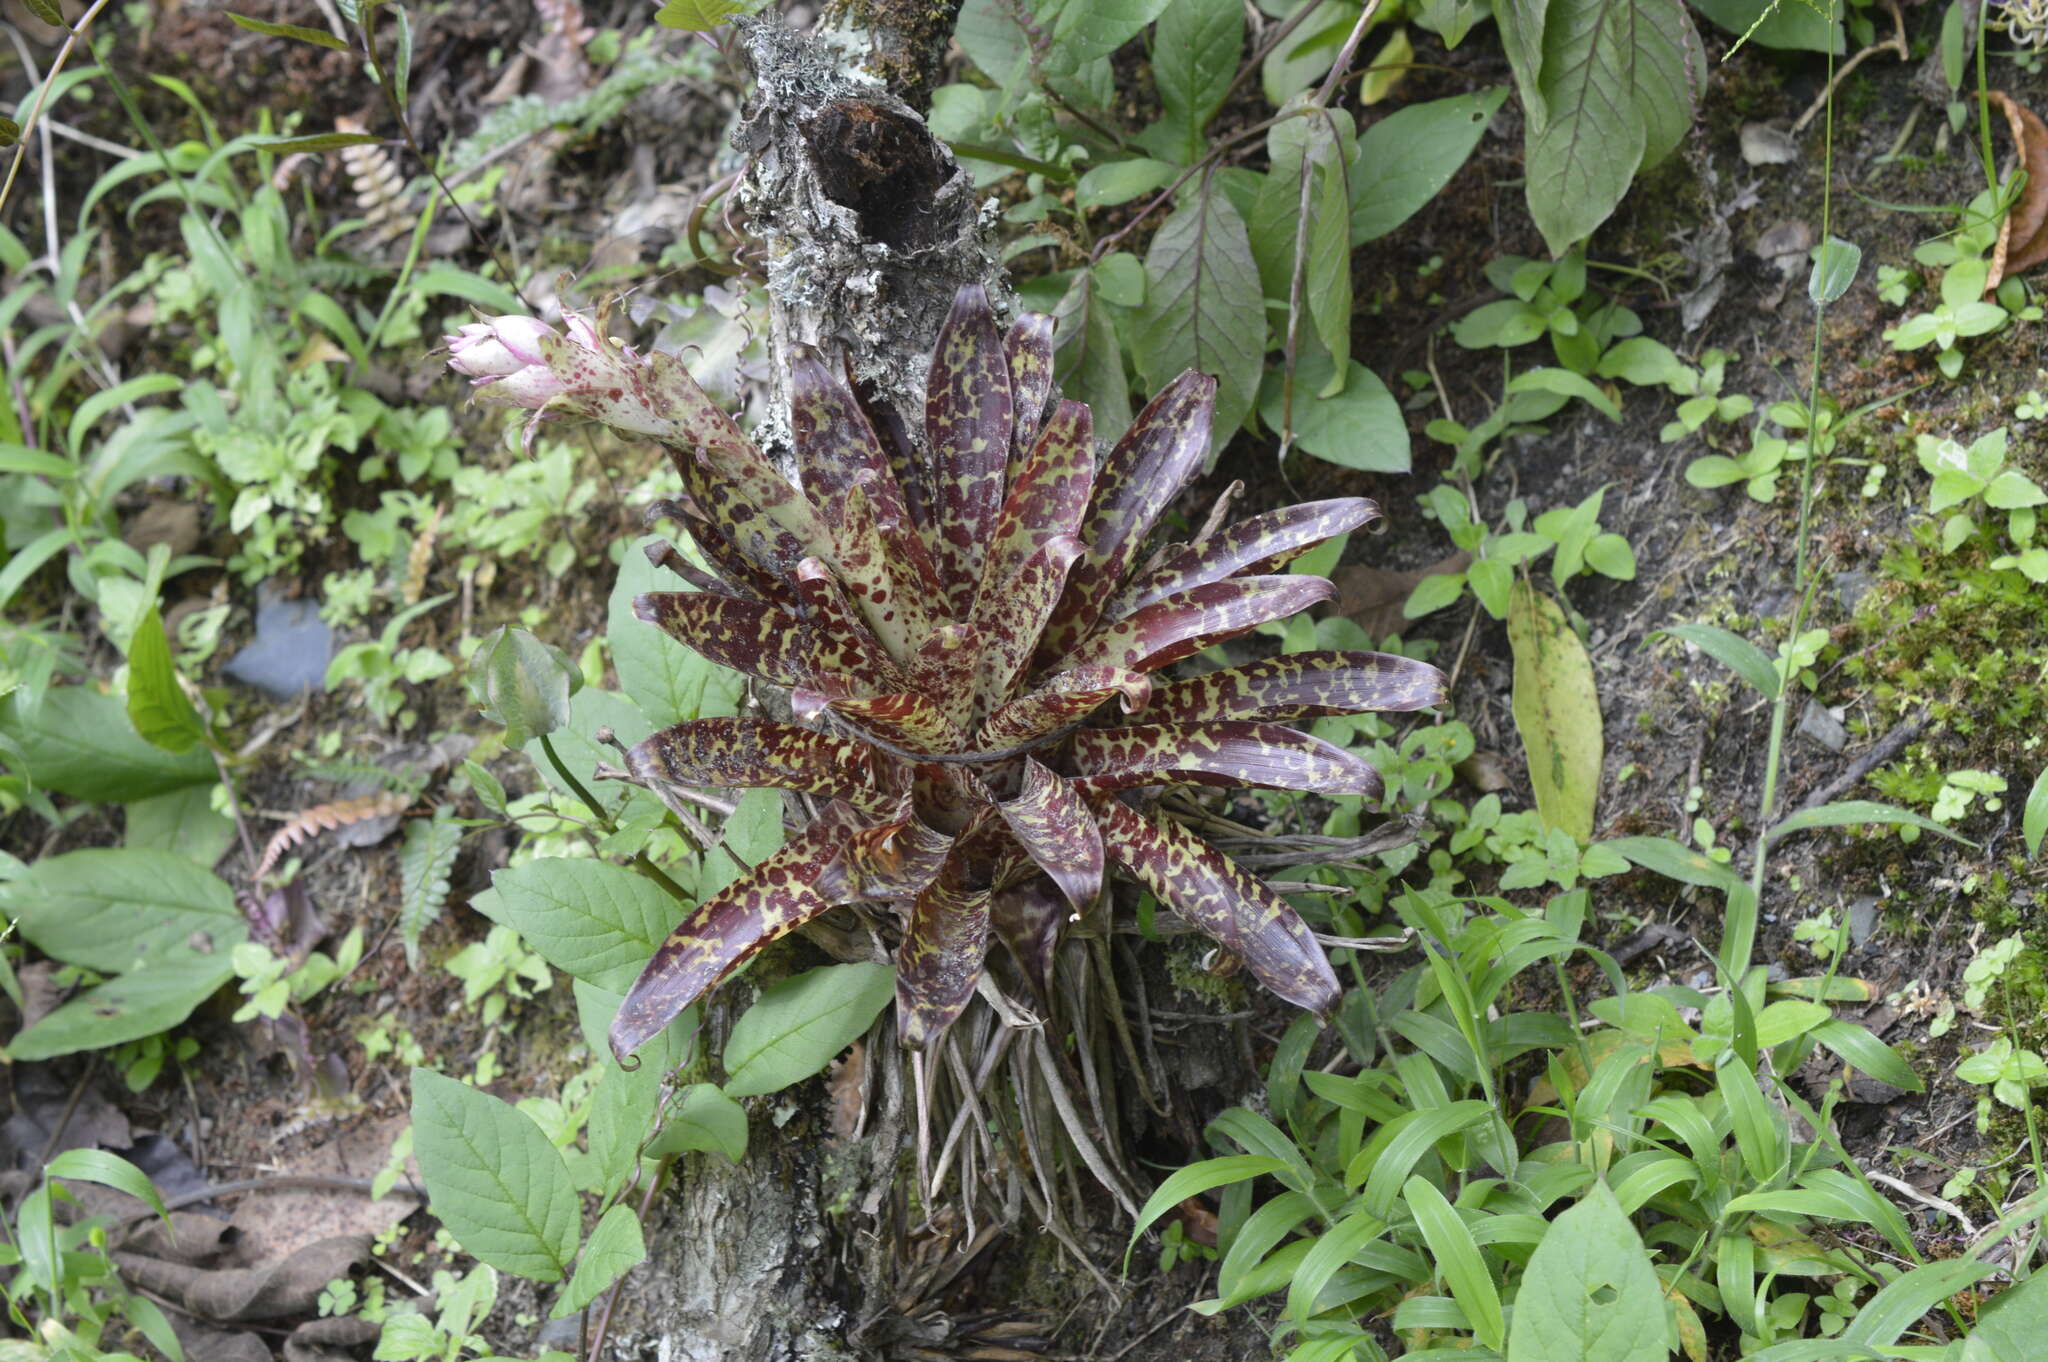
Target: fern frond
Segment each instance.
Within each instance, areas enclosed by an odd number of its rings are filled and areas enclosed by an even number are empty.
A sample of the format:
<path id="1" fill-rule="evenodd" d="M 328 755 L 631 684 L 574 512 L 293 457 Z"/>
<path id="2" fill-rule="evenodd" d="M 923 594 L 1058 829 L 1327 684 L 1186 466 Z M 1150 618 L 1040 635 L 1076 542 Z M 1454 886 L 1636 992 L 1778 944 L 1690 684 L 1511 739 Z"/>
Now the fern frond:
<path id="1" fill-rule="evenodd" d="M 297 813 L 271 837 L 252 878 L 260 882 L 271 871 L 284 854 L 322 832 L 379 817 L 403 812 L 414 801 L 411 793 L 387 791 L 366 796 L 323 804 Z"/>
<path id="2" fill-rule="evenodd" d="M 402 939 L 409 963 L 416 969 L 419 964 L 419 940 L 425 929 L 440 917 L 449 893 L 449 875 L 461 840 L 462 828 L 455 822 L 451 805 L 438 806 L 431 818 L 414 820 L 406 825 L 404 845 L 400 855 L 402 890 L 400 925 Z"/>

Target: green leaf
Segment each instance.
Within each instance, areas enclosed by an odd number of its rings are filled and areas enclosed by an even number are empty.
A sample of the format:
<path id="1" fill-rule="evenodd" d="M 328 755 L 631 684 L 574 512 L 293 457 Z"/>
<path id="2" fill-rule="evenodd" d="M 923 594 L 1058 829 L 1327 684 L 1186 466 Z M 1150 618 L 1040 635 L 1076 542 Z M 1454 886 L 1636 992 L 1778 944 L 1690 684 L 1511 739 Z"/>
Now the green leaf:
<path id="1" fill-rule="evenodd" d="M 235 838 L 233 820 L 213 808 L 211 788 L 197 785 L 128 803 L 124 810 L 123 848 L 172 852 L 204 868 L 212 868 Z"/>
<path id="2" fill-rule="evenodd" d="M 1819 6 L 1798 0 L 1692 0 L 1696 8 L 1724 30 L 1772 49 L 1845 53 L 1845 41 L 1841 24 L 1829 18 Z"/>
<path id="3" fill-rule="evenodd" d="M 1279 1173 L 1288 1166 L 1282 1160 L 1258 1155 L 1231 1155 L 1204 1160 L 1179 1168 L 1161 1183 L 1140 1209 L 1127 1247 L 1126 1267 L 1130 1252 L 1146 1229 L 1167 1211 L 1189 1198 L 1220 1187 L 1248 1181 L 1259 1176 Z"/>
<path id="4" fill-rule="evenodd" d="M 894 968 L 880 963 L 860 962 L 815 968 L 768 987 L 734 1025 L 725 1049 L 724 1062 L 729 1077 L 723 1090 L 733 1098 L 776 1092 L 813 1075 L 867 1030 L 895 992 Z"/>
<path id="5" fill-rule="evenodd" d="M 2042 851 L 2044 839 L 2048 839 L 2048 768 L 2044 768 L 2036 777 L 2024 805 L 2022 830 L 2024 843 L 2030 857 L 2038 858 Z"/>
<path id="6" fill-rule="evenodd" d="M 243 29 L 269 36 L 288 38 L 336 51 L 348 51 L 348 43 L 326 31 L 297 25 L 270 22 L 227 11 L 227 18 Z"/>
<path id="7" fill-rule="evenodd" d="M 1563 368 L 1548 367 L 1531 370 L 1518 375 L 1507 384 L 1506 392 L 1513 393 L 1537 391 L 1581 399 L 1612 421 L 1619 422 L 1621 418 L 1619 407 L 1609 395 L 1582 375 Z"/>
<path id="8" fill-rule="evenodd" d="M 1462 1309 L 1481 1345 L 1498 1352 L 1504 1345 L 1506 1330 L 1498 1291 L 1468 1227 L 1434 1184 L 1421 1177 L 1410 1177 L 1402 1194 L 1420 1229 L 1438 1271 Z"/>
<path id="9" fill-rule="evenodd" d="M 1879 1290 L 1852 1319 L 1840 1337 L 1843 1342 L 1881 1351 L 1890 1349 L 1902 1334 L 1940 1303 L 1997 1270 L 1991 1265 L 1968 1257 L 1936 1261 L 1903 1274 Z"/>
<path id="10" fill-rule="evenodd" d="M 2038 1350 L 2041 1338 L 2048 1335 L 2048 1274 L 2037 1273 L 1997 1295 L 1980 1308 L 1972 1338 L 1991 1347 L 1989 1362 L 2028 1362 Z"/>
<path id="11" fill-rule="evenodd" d="M 0 891 L 23 936 L 47 956 L 111 975 L 200 945 L 223 960 L 247 929 L 225 881 L 173 852 L 95 848 L 71 852 L 36 862 L 22 879 Z"/>
<path id="12" fill-rule="evenodd" d="M 1518 583 L 1509 602 L 1508 633 L 1514 658 L 1513 715 L 1526 749 L 1539 818 L 1548 827 L 1560 829 L 1582 843 L 1591 837 L 1604 744 L 1597 693 L 1590 658 L 1557 605 L 1525 582 Z"/>
<path id="13" fill-rule="evenodd" d="M 672 638 L 668 633 L 635 617 L 633 599 L 643 593 L 689 589 L 672 574 L 652 564 L 643 549 L 662 542 L 658 536 L 648 536 L 626 550 L 607 608 L 607 632 L 621 689 L 657 728 L 696 718 L 736 714 L 746 681 L 739 673 L 715 663 Z"/>
<path id="14" fill-rule="evenodd" d="M 1493 88 L 1404 107 L 1373 123 L 1358 139 L 1358 155 L 1349 175 L 1351 244 L 1356 247 L 1396 230 L 1440 192 L 1467 160 L 1508 94 L 1506 87 Z"/>
<path id="15" fill-rule="evenodd" d="M 169 1227 L 169 1214 L 160 1195 L 148 1177 L 136 1166 L 118 1155 L 96 1148 L 75 1148 L 59 1153 L 44 1166 L 45 1177 L 91 1182 L 108 1187 L 142 1201 Z"/>
<path id="16" fill-rule="evenodd" d="M 1346 363 L 1347 378 L 1341 391 L 1327 398 L 1318 395 L 1327 386 L 1334 367 L 1328 356 L 1317 354 L 1303 359 L 1297 367 L 1292 417 L 1296 445 L 1307 452 L 1331 463 L 1365 472 L 1401 474 L 1411 469 L 1411 449 L 1408 428 L 1399 404 L 1377 375 L 1355 361 Z M 1267 374 L 1261 393 L 1261 418 L 1270 429 L 1282 429 L 1283 377 L 1277 370 Z"/>
<path id="17" fill-rule="evenodd" d="M 1037 15 L 1041 27 L 1050 26 L 1049 60 L 1068 70 L 1108 56 L 1136 36 L 1166 10 L 1171 0 L 1038 0 Z"/>
<path id="18" fill-rule="evenodd" d="M 416 970 L 420 967 L 419 942 L 424 929 L 438 919 L 449 895 L 449 878 L 464 830 L 456 823 L 452 806 L 440 805 L 431 818 L 410 820 L 406 825 L 400 864 L 402 893 L 399 920 L 403 944 L 409 965 Z"/>
<path id="19" fill-rule="evenodd" d="M 748 1123 L 745 1109 L 715 1084 L 702 1083 L 685 1086 L 672 1100 L 661 1131 L 649 1149 L 650 1157 L 698 1151 L 719 1153 L 735 1165 L 744 1158 L 748 1142 Z"/>
<path id="20" fill-rule="evenodd" d="M 1528 121 L 1527 196 L 1531 213 L 1553 254 L 1559 256 L 1608 218 L 1639 169 L 1654 164 L 1676 146 L 1691 123 L 1695 89 L 1704 81 L 1698 36 L 1682 6 L 1622 0 L 1549 0 L 1542 35 L 1541 112 L 1532 110 Z"/>
<path id="21" fill-rule="evenodd" d="M 1311 110 L 1301 116 L 1280 120 L 1267 134 L 1269 165 L 1247 227 L 1266 295 L 1293 303 L 1296 277 L 1299 273 L 1306 319 L 1290 319 L 1290 327 L 1309 322 L 1336 364 L 1327 373 L 1347 377 L 1352 299 L 1346 167 L 1354 157 L 1355 129 L 1348 112 Z M 1326 378 L 1314 391 L 1333 397 L 1342 385 Z"/>
<path id="22" fill-rule="evenodd" d="M 1129 387 L 1116 325 L 1104 304 L 1105 297 L 1092 271 L 1078 271 L 1054 311 L 1056 380 L 1061 389 L 1075 399 L 1091 406 L 1096 441 L 1111 443 L 1120 438 L 1132 422 Z"/>
<path id="23" fill-rule="evenodd" d="M 589 1306 L 601 1293 L 648 1257 L 639 1218 L 631 1207 L 619 1203 L 605 1211 L 585 1243 L 570 1282 L 550 1312 L 550 1319 L 564 1319 Z"/>
<path id="24" fill-rule="evenodd" d="M 474 906 L 491 919 L 514 928 L 550 965 L 612 992 L 629 985 L 683 915 L 685 907 L 645 877 L 608 863 L 575 858 L 542 858 L 497 874 L 491 890 L 475 899 Z"/>
<path id="25" fill-rule="evenodd" d="M 1915 812 L 1885 803 L 1863 800 L 1848 800 L 1835 802 L 1796 812 L 1773 825 L 1766 834 L 1766 839 L 1773 842 L 1791 833 L 1818 828 L 1882 824 L 1912 826 L 1924 831 L 1934 833 L 1967 846 L 1975 846 L 1945 826 Z"/>
<path id="26" fill-rule="evenodd" d="M 1808 289 L 1810 299 L 1818 305 L 1825 305 L 1839 299 L 1853 283 L 1861 262 L 1861 248 L 1850 242 L 1831 236 L 1817 250 L 1810 274 Z"/>
<path id="27" fill-rule="evenodd" d="M 704 32 L 716 27 L 748 7 L 740 0 L 666 0 L 655 15 L 656 22 L 663 26 L 682 30 Z"/>
<path id="28" fill-rule="evenodd" d="M 1521 1283 L 1505 1356 L 1508 1362 L 1666 1362 L 1670 1350 L 1663 1291 L 1641 1239 L 1605 1182 L 1598 1182 L 1581 1201 L 1556 1218 L 1530 1258 Z"/>
<path id="29" fill-rule="evenodd" d="M 1137 307 L 1142 305 L 1145 297 L 1145 277 L 1142 263 L 1131 253 L 1119 251 L 1106 256 L 1094 266 L 1092 272 L 1104 301 L 1123 307 Z"/>
<path id="30" fill-rule="evenodd" d="M 1221 105 L 1237 69 L 1243 47 L 1244 15 L 1241 0 L 1185 0 L 1167 7 L 1155 27 L 1152 40 L 1152 72 L 1163 110 L 1163 131 L 1179 162 L 1190 165 L 1204 150 L 1203 128 Z"/>
<path id="31" fill-rule="evenodd" d="M 593 1094 L 587 1128 L 589 1163 L 585 1187 L 603 1199 L 614 1195 L 635 1170 L 640 1149 L 652 1129 L 665 1070 L 656 1064 L 644 1062 L 629 1072 L 607 1058 L 603 1073 Z"/>
<path id="32" fill-rule="evenodd" d="M 1704 624 L 1684 623 L 1666 627 L 1662 632 L 1691 644 L 1728 667 L 1766 698 L 1775 698 L 1781 683 L 1780 676 L 1772 660 L 1756 645 L 1722 628 Z"/>
<path id="33" fill-rule="evenodd" d="M 129 643 L 128 713 L 136 733 L 153 746 L 175 754 L 189 751 L 205 739 L 205 729 L 196 710 L 181 688 L 167 637 L 156 607 L 152 604 L 142 617 Z"/>
<path id="34" fill-rule="evenodd" d="M 571 696 L 583 686 L 581 673 L 565 653 L 522 629 L 502 626 L 479 642 L 470 660 L 464 684 L 471 699 L 487 719 L 504 726 L 507 746 L 522 746 L 534 737 L 549 735 L 569 723 Z"/>
<path id="35" fill-rule="evenodd" d="M 433 1210 L 467 1253 L 499 1269 L 545 1283 L 562 1280 L 576 1251 L 581 1206 L 561 1155 L 530 1117 L 494 1096 L 430 1070 L 415 1068 L 411 1074 L 414 1147 Z"/>
<path id="36" fill-rule="evenodd" d="M 1212 375 L 1218 383 L 1213 431 L 1217 449 L 1237 430 L 1254 403 L 1263 369 L 1266 332 L 1264 296 L 1243 218 L 1214 178 L 1204 178 L 1155 234 L 1147 254 L 1147 298 L 1132 339 L 1137 362 L 1148 387 L 1158 390 L 1187 368 Z"/>
<path id="37" fill-rule="evenodd" d="M 207 955 L 184 948 L 152 958 L 141 967 L 78 993 L 15 1037 L 5 1049 L 17 1063 L 44 1060 L 61 1055 L 109 1047 L 163 1033 L 185 1021 L 195 1009 L 234 976 L 227 945 Z"/>
<path id="38" fill-rule="evenodd" d="M 1180 173 L 1180 168 L 1170 162 L 1149 158 L 1134 158 L 1108 162 L 1092 167 L 1081 176 L 1076 186 L 1076 206 L 1083 210 L 1117 206 L 1162 189 Z"/>
<path id="39" fill-rule="evenodd" d="M 332 132 L 299 136 L 251 137 L 244 140 L 241 145 L 249 149 L 288 154 L 297 153 L 318 153 L 354 146 L 382 144 L 386 139 L 373 134 Z"/>
<path id="40" fill-rule="evenodd" d="M 1810 1033 L 1816 1040 L 1859 1071 L 1908 1093 L 1924 1091 L 1924 1084 L 1892 1047 L 1886 1045 L 1867 1029 L 1849 1022 L 1832 1019 L 1811 1027 Z"/>

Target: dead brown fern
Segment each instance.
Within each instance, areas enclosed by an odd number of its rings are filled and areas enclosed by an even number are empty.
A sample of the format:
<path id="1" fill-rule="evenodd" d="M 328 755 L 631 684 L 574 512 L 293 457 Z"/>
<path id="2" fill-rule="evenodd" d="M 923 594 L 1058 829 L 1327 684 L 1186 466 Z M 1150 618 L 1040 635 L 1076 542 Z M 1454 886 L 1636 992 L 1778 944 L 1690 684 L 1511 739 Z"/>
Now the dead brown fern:
<path id="1" fill-rule="evenodd" d="M 351 185 L 364 220 L 364 231 L 372 234 L 375 241 L 381 244 L 403 234 L 408 227 L 403 220 L 410 205 L 406 179 L 388 150 L 378 144 L 358 144 L 340 148 L 343 165 L 351 177 Z M 336 130 L 345 133 L 362 133 L 368 130 L 363 121 L 343 114 L 335 119 Z"/>
<path id="2" fill-rule="evenodd" d="M 323 832 L 379 817 L 402 813 L 413 803 L 413 794 L 399 791 L 387 791 L 319 805 L 296 813 L 269 840 L 252 878 L 262 881 L 286 853 Z"/>

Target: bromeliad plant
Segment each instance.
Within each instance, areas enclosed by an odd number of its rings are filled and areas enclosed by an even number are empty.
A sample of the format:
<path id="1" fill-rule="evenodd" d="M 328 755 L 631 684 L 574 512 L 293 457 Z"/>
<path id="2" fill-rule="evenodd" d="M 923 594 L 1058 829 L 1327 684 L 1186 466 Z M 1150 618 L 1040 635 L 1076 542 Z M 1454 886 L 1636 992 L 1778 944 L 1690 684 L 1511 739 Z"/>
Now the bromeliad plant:
<path id="1" fill-rule="evenodd" d="M 1027 314 L 1003 333 L 982 289 L 959 293 L 931 360 L 922 451 L 886 413 L 870 410 L 814 353 L 801 353 L 788 376 L 797 485 L 787 482 L 669 354 L 641 354 L 605 339 L 602 319 L 570 318 L 565 337 L 528 318 L 497 318 L 451 337 L 452 366 L 475 379 L 479 400 L 599 421 L 669 448 L 685 495 L 656 509 L 685 528 L 701 560 L 662 545 L 659 560 L 696 589 L 639 596 L 636 612 L 708 658 L 789 691 L 795 721 L 714 717 L 676 725 L 630 749 L 621 776 L 653 786 L 775 787 L 817 797 L 823 814 L 731 886 L 695 907 L 649 963 L 616 1016 L 611 1043 L 626 1056 L 764 946 L 839 904 L 891 904 L 903 923 L 896 982 L 900 1037 L 915 1048 L 941 1034 L 977 991 L 991 934 L 1002 940 L 1036 990 L 1050 990 L 1053 952 L 1068 922 L 1096 910 L 1113 861 L 1177 914 L 1239 956 L 1261 984 L 1300 1008 L 1327 1014 L 1339 985 L 1311 930 L 1280 895 L 1132 793 L 1146 786 L 1237 786 L 1376 796 L 1381 778 L 1356 756 L 1283 724 L 1332 713 L 1426 708 L 1445 698 L 1441 674 L 1407 658 L 1360 652 L 1309 652 L 1168 681 L 1160 669 L 1329 597 L 1328 581 L 1281 570 L 1313 546 L 1376 518 L 1374 504 L 1356 497 L 1293 506 L 1147 552 L 1147 535 L 1204 461 L 1216 382 L 1190 370 L 1161 391 L 1108 453 L 1097 453 L 1087 406 L 1053 397 L 1050 319 Z"/>

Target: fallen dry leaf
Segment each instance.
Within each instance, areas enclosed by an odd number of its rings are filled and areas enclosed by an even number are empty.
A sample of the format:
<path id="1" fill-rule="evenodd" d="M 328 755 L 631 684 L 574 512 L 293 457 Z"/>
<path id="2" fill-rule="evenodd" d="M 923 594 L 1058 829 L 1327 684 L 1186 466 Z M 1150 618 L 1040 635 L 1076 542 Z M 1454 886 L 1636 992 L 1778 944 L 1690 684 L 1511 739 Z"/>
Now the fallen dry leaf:
<path id="1" fill-rule="evenodd" d="M 1986 285 L 1987 293 L 1996 289 L 2005 277 L 2017 276 L 2048 258 L 2048 180 L 2048 123 L 2002 91 L 1991 91 L 1990 97 L 2004 113 L 2027 183 L 2003 220 Z"/>
<path id="2" fill-rule="evenodd" d="M 1482 794 L 1496 792 L 1507 789 L 1511 783 L 1507 763 L 1500 753 L 1488 750 L 1481 750 L 1454 766 L 1454 775 Z"/>
<path id="3" fill-rule="evenodd" d="M 1425 577 L 1463 572 L 1470 563 L 1470 555 L 1461 550 L 1425 568 L 1403 573 L 1361 565 L 1338 567 L 1330 577 L 1337 590 L 1334 606 L 1335 611 L 1352 619 L 1376 641 L 1404 631 L 1408 624 L 1401 609 L 1416 587 Z"/>

